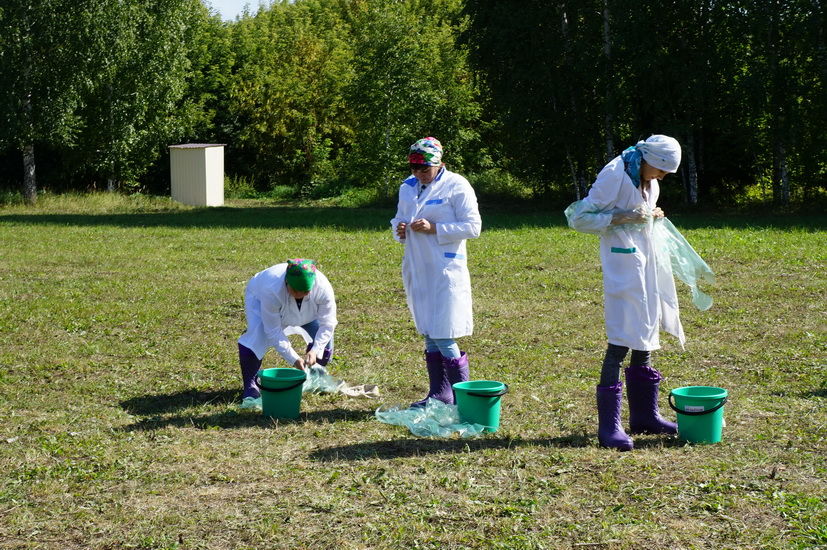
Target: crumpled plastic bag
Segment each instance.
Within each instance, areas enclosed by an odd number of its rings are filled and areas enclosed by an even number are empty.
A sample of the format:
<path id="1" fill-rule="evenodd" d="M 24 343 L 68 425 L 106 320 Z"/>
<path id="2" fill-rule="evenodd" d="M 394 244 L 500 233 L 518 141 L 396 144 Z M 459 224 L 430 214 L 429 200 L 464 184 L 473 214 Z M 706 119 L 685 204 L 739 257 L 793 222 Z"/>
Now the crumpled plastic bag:
<path id="1" fill-rule="evenodd" d="M 478 424 L 465 423 L 460 420 L 457 405 L 449 405 L 435 399 L 429 398 L 423 408 L 405 408 L 397 406 L 386 409 L 381 407 L 376 410 L 375 415 L 380 422 L 407 427 L 414 435 L 422 437 L 449 437 L 456 433 L 465 438 L 478 435 L 483 432 L 485 426 Z"/>
<path id="2" fill-rule="evenodd" d="M 348 385 L 347 383 L 332 376 L 328 373 L 326 367 L 315 365 L 306 369 L 307 377 L 301 390 L 305 393 L 340 393 L 352 397 L 364 397 L 371 398 L 379 396 L 379 389 L 377 385 L 373 384 L 368 384 L 353 386 Z"/>
<path id="3" fill-rule="evenodd" d="M 711 269 L 667 218 L 660 218 L 654 222 L 652 237 L 656 253 L 668 256 L 672 269 L 673 275 L 689 286 L 692 294 L 692 302 L 698 310 L 707 311 L 712 305 L 713 301 L 712 297 L 698 289 L 698 281 L 702 280 L 709 283 L 715 283 L 715 276 Z"/>

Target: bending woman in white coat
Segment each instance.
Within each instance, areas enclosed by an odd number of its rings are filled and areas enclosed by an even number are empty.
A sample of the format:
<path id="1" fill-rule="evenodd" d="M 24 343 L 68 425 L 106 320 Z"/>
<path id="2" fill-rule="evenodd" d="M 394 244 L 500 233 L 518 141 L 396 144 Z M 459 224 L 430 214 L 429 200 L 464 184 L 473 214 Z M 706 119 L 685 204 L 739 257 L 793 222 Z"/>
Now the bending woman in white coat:
<path id="1" fill-rule="evenodd" d="M 244 389 L 242 407 L 252 407 L 261 394 L 255 380 L 265 354 L 272 346 L 286 362 L 296 368 L 301 369 L 318 364 L 326 367 L 332 356 L 334 330 L 337 324 L 335 296 L 331 284 L 323 273 L 318 270 L 314 260 L 297 258 L 273 266 L 254 275 L 247 284 L 244 298 L 247 330 L 238 340 L 239 359 Z M 299 355 L 293 348 L 284 329 L 288 327 L 302 327 L 312 339 L 303 355 Z"/>
<path id="2" fill-rule="evenodd" d="M 605 321 L 608 344 L 596 393 L 599 423 L 598 435 L 601 446 L 631 451 L 633 442 L 620 423 L 622 383 L 619 379 L 621 363 L 631 348 L 630 366 L 625 370 L 630 417 L 630 433 L 677 433 L 677 425 L 660 417 L 658 403 L 660 373 L 651 366 L 650 352 L 660 348 L 659 333 L 661 328 L 683 341 L 684 337 L 678 313 L 678 304 L 671 268 L 658 264 L 652 239 L 652 219 L 665 216 L 656 205 L 659 194 L 659 181 L 668 173 L 677 172 L 681 157 L 680 145 L 673 137 L 654 135 L 625 151 L 606 165 L 598 175 L 586 198 L 569 206 L 566 211 L 569 225 L 576 230 L 600 235 L 600 253 L 603 272 Z"/>
<path id="3" fill-rule="evenodd" d="M 429 392 L 423 400 L 413 403 L 412 407 L 423 407 L 430 397 L 450 404 L 454 403 L 452 384 L 469 379 L 469 364 L 467 354 L 459 349 L 456 338 L 473 334 L 472 301 L 470 279 L 467 263 L 466 239 L 479 237 L 481 220 L 474 190 L 465 178 L 448 170 L 442 162 L 442 144 L 431 136 L 413 143 L 408 158 L 412 174 L 400 187 L 397 213 L 391 221 L 394 238 L 405 246 L 402 267 L 403 281 L 408 305 L 418 332 L 424 336 L 426 366 L 429 378 Z"/>

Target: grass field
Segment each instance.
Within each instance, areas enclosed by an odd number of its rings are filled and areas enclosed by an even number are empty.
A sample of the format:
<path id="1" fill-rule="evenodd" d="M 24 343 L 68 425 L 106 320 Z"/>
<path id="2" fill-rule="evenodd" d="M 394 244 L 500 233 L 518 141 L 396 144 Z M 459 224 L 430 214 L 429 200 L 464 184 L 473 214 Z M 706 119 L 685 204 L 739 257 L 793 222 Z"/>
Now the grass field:
<path id="1" fill-rule="evenodd" d="M 619 453 L 597 447 L 594 390 L 605 345 L 597 238 L 568 230 L 560 212 L 518 214 L 483 208 L 484 234 L 468 244 L 475 303 L 475 335 L 460 342 L 471 358 L 472 377 L 507 381 L 500 432 L 475 439 L 422 439 L 373 418 L 379 404 L 407 403 L 424 395 L 426 383 L 420 343 L 405 306 L 399 270 L 402 248 L 389 237 L 391 211 L 281 206 L 239 201 L 225 208 L 191 209 L 159 199 L 96 196 L 43 199 L 38 207 L 6 206 L 0 214 L 0 548 L 181 549 L 304 548 L 312 549 L 459 548 L 690 549 L 827 548 L 827 297 L 825 217 L 669 216 L 717 274 L 713 309 L 701 313 L 690 307 L 687 288 L 679 287 L 688 342 L 685 352 L 668 335 L 654 362 L 665 375 L 664 390 L 687 385 L 716 385 L 730 390 L 723 443 L 695 447 L 667 437 L 637 436 L 633 453 Z M 332 373 L 352 384 L 377 383 L 384 397 L 374 400 L 306 394 L 300 421 L 273 421 L 239 408 L 240 388 L 235 342 L 244 327 L 242 295 L 245 282 L 254 272 L 294 256 L 316 257 L 337 291 L 340 324 Z M 264 366 L 282 366 L 272 351 Z"/>

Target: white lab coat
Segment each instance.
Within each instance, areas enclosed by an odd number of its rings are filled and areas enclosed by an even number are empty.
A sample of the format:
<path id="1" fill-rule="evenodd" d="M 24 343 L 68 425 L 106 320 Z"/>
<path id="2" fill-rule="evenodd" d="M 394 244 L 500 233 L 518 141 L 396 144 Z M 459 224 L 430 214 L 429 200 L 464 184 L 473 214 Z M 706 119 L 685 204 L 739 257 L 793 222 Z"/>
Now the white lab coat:
<path id="1" fill-rule="evenodd" d="M 611 225 L 613 212 L 641 208 L 647 211 L 654 209 L 659 195 L 659 184 L 657 180 L 651 180 L 648 193 L 644 196 L 640 188 L 636 188 L 625 171 L 622 159 L 619 155 L 605 166 L 590 189 L 588 196 L 567 209 L 569 225 L 576 230 L 600 235 L 600 253 L 603 270 L 604 294 L 604 313 L 608 342 L 636 350 L 655 350 L 660 348 L 659 330 L 662 329 L 678 338 L 682 347 L 685 341 L 684 332 L 680 321 L 677 295 L 669 258 L 657 257 L 652 238 L 652 223 Z"/>
<path id="2" fill-rule="evenodd" d="M 247 331 L 239 338 L 238 342 L 253 351 L 259 359 L 263 358 L 267 350 L 272 346 L 291 366 L 300 357 L 292 347 L 284 329 L 291 326 L 301 326 L 316 320 L 320 323 L 311 351 L 321 358 L 325 347 L 331 339 L 337 323 L 335 296 L 331 285 L 325 275 L 319 271 L 316 272 L 315 282 L 309 294 L 303 298 L 300 310 L 295 299 L 288 293 L 285 279 L 287 263 L 281 263 L 273 266 L 254 275 L 247 284 L 245 292 L 245 312 L 247 320 Z"/>
<path id="3" fill-rule="evenodd" d="M 400 186 L 397 212 L 391 223 L 394 238 L 405 245 L 402 267 L 403 281 L 408 304 L 418 333 L 437 339 L 462 337 L 473 333 L 472 297 L 469 272 L 467 266 L 466 239 L 478 237 L 482 228 L 475 191 L 465 178 L 449 171 L 443 167 L 431 183 L 420 193 L 421 186 L 412 175 Z M 436 234 L 428 234 L 407 229 L 405 239 L 399 239 L 395 229 L 400 222 L 409 223 L 423 217 L 436 226 Z"/>

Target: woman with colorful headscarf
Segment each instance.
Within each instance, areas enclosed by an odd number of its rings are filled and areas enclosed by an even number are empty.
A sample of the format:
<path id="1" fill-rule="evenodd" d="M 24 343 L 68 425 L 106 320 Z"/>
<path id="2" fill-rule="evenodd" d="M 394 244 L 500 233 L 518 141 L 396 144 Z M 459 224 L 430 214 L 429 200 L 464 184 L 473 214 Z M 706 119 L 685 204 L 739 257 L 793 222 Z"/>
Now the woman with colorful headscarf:
<path id="1" fill-rule="evenodd" d="M 467 265 L 466 239 L 479 237 L 481 220 L 474 190 L 465 178 L 448 170 L 442 161 L 443 147 L 436 138 L 426 137 L 411 145 L 408 160 L 412 174 L 400 186 L 397 212 L 391 223 L 394 238 L 405 246 L 402 267 L 403 280 L 408 306 L 412 314 L 417 331 L 424 336 L 426 366 L 429 378 L 429 392 L 423 400 L 413 403 L 411 407 L 422 407 L 430 397 L 450 404 L 454 403 L 452 384 L 469 379 L 468 355 L 459 349 L 456 338 L 472 334 L 473 324 L 470 277 Z"/>
<path id="2" fill-rule="evenodd" d="M 659 415 L 658 396 L 661 374 L 651 366 L 650 352 L 660 348 L 659 334 L 660 328 L 684 341 L 674 281 L 668 262 L 657 261 L 652 238 L 653 220 L 665 216 L 656 205 L 659 194 L 659 182 L 667 173 L 676 173 L 681 159 L 681 147 L 675 139 L 664 135 L 654 135 L 629 148 L 606 165 L 598 175 L 586 198 L 565 209 L 569 225 L 576 230 L 600 235 L 600 249 L 604 287 L 604 312 L 608 344 L 596 393 L 599 424 L 598 435 L 601 446 L 631 451 L 634 444 L 621 425 L 620 414 L 622 398 L 621 363 L 631 348 L 630 366 L 625 371 L 630 418 L 630 433 L 675 434 L 677 425 L 664 419 Z"/>
<path id="3" fill-rule="evenodd" d="M 337 324 L 335 296 L 331 285 L 314 260 L 296 258 L 273 266 L 254 275 L 247 284 L 244 298 L 247 330 L 238 340 L 239 358 L 244 390 L 242 406 L 254 406 L 261 393 L 255 380 L 265 354 L 271 346 L 293 367 L 302 369 L 318 364 L 326 367 L 332 356 L 334 330 Z M 286 327 L 302 327 L 312 340 L 303 355 L 299 355 L 293 348 L 285 332 Z"/>

